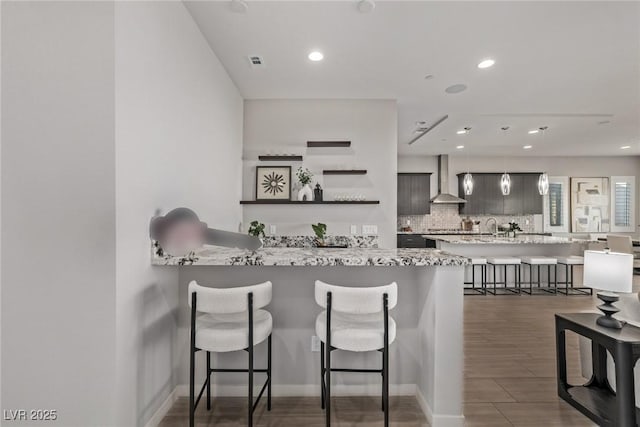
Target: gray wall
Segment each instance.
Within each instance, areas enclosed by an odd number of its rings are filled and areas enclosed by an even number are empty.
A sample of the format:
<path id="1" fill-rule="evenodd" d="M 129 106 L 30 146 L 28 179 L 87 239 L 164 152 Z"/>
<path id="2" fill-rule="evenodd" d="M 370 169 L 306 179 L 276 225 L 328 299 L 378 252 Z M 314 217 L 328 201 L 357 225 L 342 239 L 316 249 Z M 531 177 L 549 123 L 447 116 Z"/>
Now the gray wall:
<path id="1" fill-rule="evenodd" d="M 292 179 L 296 184 L 295 171 L 301 165 L 307 167 L 315 174 L 313 183 L 320 182 L 324 189 L 324 196 L 327 201 L 340 194 L 361 194 L 370 199 L 380 200 L 380 205 L 347 205 L 297 206 L 245 205 L 243 209 L 243 222 L 245 230 L 253 219 L 277 226 L 277 234 L 313 234 L 309 224 L 321 221 L 327 224 L 329 234 L 349 234 L 351 225 L 356 225 L 358 235 L 362 231 L 361 226 L 366 224 L 377 225 L 381 247 L 395 247 L 396 208 L 397 106 L 394 100 L 247 100 L 244 107 L 243 182 L 243 199 L 255 199 L 255 166 L 283 165 L 292 164 Z M 257 155 L 272 153 L 303 154 L 303 162 L 257 162 Z M 351 148 L 326 148 L 306 149 L 307 140 L 352 140 Z M 341 169 L 368 169 L 367 175 L 345 176 L 322 176 L 322 169 Z M 294 199 L 300 186 L 296 185 L 293 192 Z"/>
<path id="2" fill-rule="evenodd" d="M 177 312 L 180 292 L 177 270 L 150 266 L 148 223 L 154 213 L 180 206 L 192 207 L 209 225 L 235 231 L 240 222 L 242 119 L 242 97 L 180 1 L 158 2 L 2 2 L 2 248 L 2 408 L 58 409 L 58 421 L 46 424 L 66 426 L 141 426 L 147 423 L 176 385 L 178 363 L 175 359 L 183 344 L 177 342 Z"/>
<path id="3" fill-rule="evenodd" d="M 177 311 L 179 295 L 186 292 L 186 287 L 179 287 L 177 270 L 150 266 L 149 253 L 148 221 L 157 209 L 164 213 L 175 207 L 186 206 L 195 210 L 202 220 L 214 227 L 236 230 L 241 219 L 239 203 L 241 183 L 242 101 L 237 89 L 204 39 L 181 1 L 162 2 L 118 2 L 115 9 L 116 133 L 116 253 L 117 267 L 116 286 L 117 366 L 116 401 L 118 426 L 144 425 L 176 386 L 176 352 L 183 352 L 185 343 L 177 341 Z"/>
<path id="4" fill-rule="evenodd" d="M 2 248 L 2 408 L 7 409 L 58 409 L 58 421 L 45 424 L 82 427 L 114 425 L 115 257 L 114 51 L 113 4 L 106 2 L 2 2 Z M 14 425 L 35 425 L 31 421 L 10 423 Z"/>

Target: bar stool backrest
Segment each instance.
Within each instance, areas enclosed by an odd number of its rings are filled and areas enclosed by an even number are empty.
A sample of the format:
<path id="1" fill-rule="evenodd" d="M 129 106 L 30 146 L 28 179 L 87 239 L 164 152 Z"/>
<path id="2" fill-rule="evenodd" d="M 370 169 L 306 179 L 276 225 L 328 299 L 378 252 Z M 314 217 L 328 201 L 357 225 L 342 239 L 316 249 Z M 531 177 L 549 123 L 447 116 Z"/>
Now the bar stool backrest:
<path id="1" fill-rule="evenodd" d="M 192 304 L 192 294 L 195 292 L 197 296 L 197 311 L 201 312 L 223 314 L 247 312 L 248 308 L 248 294 L 253 292 L 253 309 L 257 310 L 269 304 L 272 298 L 272 283 L 269 281 L 255 285 L 230 288 L 214 288 L 199 285 L 196 281 L 190 281 L 188 290 L 189 292 L 188 298 L 189 308 Z"/>
<path id="2" fill-rule="evenodd" d="M 633 250 L 632 238 L 630 236 L 622 235 L 607 235 L 607 245 L 610 251 L 613 252 L 632 254 Z"/>
<path id="3" fill-rule="evenodd" d="M 388 285 L 373 287 L 348 287 L 333 285 L 317 280 L 315 283 L 315 299 L 317 304 L 323 308 L 327 308 L 327 293 L 331 291 L 332 301 L 332 310 L 345 313 L 360 314 L 368 314 L 383 312 L 383 296 L 386 292 L 388 296 L 388 308 L 389 310 L 395 307 L 397 303 L 397 284 L 394 282 Z"/>

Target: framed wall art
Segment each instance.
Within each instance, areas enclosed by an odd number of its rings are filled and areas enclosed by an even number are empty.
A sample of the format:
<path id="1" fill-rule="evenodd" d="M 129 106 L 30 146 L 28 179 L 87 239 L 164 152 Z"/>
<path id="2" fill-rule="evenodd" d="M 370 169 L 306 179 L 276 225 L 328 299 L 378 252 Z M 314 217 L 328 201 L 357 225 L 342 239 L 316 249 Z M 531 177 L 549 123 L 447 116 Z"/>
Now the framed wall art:
<path id="1" fill-rule="evenodd" d="M 256 166 L 256 200 L 291 200 L 291 166 Z"/>
<path id="2" fill-rule="evenodd" d="M 610 232 L 610 186 L 608 177 L 588 178 L 577 178 L 571 177 L 571 231 L 575 233 L 586 232 Z"/>

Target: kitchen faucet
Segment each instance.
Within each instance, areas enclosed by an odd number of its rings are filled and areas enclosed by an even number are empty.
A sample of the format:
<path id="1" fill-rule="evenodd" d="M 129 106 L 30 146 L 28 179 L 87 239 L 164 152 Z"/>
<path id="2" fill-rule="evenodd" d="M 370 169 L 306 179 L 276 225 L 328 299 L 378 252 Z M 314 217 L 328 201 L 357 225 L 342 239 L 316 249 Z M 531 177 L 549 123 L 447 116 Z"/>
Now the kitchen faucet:
<path id="1" fill-rule="evenodd" d="M 494 230 L 492 233 L 493 235 L 497 235 L 498 229 L 497 219 L 495 217 L 491 217 L 487 219 L 485 223 L 485 228 L 489 231 L 491 231 L 491 229 L 489 229 L 489 222 L 493 220 L 494 226 Z"/>

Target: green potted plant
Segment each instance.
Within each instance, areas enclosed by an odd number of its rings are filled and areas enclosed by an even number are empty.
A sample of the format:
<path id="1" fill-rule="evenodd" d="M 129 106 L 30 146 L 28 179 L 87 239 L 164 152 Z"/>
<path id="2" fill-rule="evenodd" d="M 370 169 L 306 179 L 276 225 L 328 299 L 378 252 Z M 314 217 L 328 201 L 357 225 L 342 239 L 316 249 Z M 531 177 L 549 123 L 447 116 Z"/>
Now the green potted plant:
<path id="1" fill-rule="evenodd" d="M 509 236 L 515 238 L 516 236 L 516 232 L 519 231 L 521 232 L 522 230 L 519 226 L 519 224 L 515 222 L 509 222 Z"/>
<path id="2" fill-rule="evenodd" d="M 296 172 L 297 177 L 299 182 L 303 185 L 298 194 L 298 201 L 313 201 L 313 192 L 309 184 L 312 182 L 313 175 L 309 169 L 305 168 L 299 167 Z"/>
<path id="3" fill-rule="evenodd" d="M 265 230 L 265 224 L 259 222 L 259 221 L 255 220 L 250 223 L 249 231 L 248 229 L 248 234 L 255 237 L 261 238 L 265 237 L 264 228 Z"/>
<path id="4" fill-rule="evenodd" d="M 324 239 L 326 235 L 326 232 L 327 228 L 326 224 L 320 223 L 316 224 L 312 224 L 311 226 L 316 236 L 316 240 L 317 246 L 322 247 L 326 246 L 325 243 Z"/>

